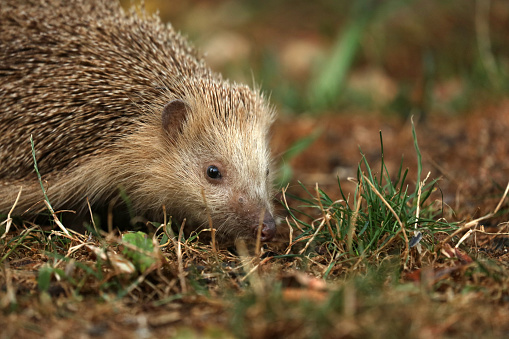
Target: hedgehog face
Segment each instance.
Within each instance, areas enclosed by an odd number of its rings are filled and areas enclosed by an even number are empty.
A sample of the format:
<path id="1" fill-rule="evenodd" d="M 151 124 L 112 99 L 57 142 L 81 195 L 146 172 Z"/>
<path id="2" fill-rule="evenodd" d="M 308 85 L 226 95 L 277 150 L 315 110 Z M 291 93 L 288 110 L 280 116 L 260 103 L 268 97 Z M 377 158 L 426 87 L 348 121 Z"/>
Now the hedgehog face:
<path id="1" fill-rule="evenodd" d="M 267 171 L 262 171 L 262 177 L 249 175 L 246 176 L 242 169 L 230 163 L 221 161 L 206 162 L 202 169 L 204 179 L 202 183 L 204 198 L 207 203 L 207 213 L 210 213 L 213 224 L 217 231 L 218 237 L 224 241 L 236 239 L 256 240 L 259 235 L 261 241 L 269 241 L 274 237 L 276 230 L 275 223 L 272 215 L 270 178 L 266 175 Z"/>
<path id="2" fill-rule="evenodd" d="M 218 239 L 222 242 L 226 242 L 238 239 L 255 240 L 259 234 L 261 241 L 270 241 L 277 231 L 272 213 L 272 183 L 270 175 L 270 155 L 267 136 L 270 123 L 256 120 L 253 114 L 248 120 L 242 117 L 249 117 L 245 110 L 236 112 L 232 109 L 226 114 L 206 112 L 210 106 L 194 105 L 181 100 L 174 100 L 165 106 L 162 119 L 163 128 L 167 130 L 174 149 L 179 150 L 179 165 L 189 170 L 180 174 L 183 187 L 180 192 L 188 198 L 184 199 L 194 208 L 181 208 L 185 211 L 196 211 L 183 216 L 190 222 L 203 228 L 209 228 L 209 214 Z M 176 121 L 181 121 L 179 127 L 175 127 Z"/>

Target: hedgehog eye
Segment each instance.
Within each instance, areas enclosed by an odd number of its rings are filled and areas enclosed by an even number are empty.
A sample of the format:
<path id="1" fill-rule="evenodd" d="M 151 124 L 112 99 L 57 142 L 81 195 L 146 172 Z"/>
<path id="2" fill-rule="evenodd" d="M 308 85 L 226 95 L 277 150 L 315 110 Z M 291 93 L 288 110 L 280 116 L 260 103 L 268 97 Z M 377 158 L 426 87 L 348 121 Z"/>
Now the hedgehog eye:
<path id="1" fill-rule="evenodd" d="M 270 172 L 270 171 L 267 167 L 266 173 L 266 177 L 268 177 Z"/>
<path id="2" fill-rule="evenodd" d="M 212 165 L 207 167 L 206 173 L 209 178 L 218 180 L 222 178 L 221 172 L 219 170 L 216 166 Z"/>

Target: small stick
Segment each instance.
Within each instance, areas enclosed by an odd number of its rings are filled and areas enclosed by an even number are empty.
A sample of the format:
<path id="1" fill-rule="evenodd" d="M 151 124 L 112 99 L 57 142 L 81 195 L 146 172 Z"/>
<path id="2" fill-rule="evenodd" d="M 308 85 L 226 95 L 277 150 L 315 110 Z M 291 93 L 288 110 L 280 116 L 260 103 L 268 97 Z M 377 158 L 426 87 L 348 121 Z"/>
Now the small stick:
<path id="1" fill-rule="evenodd" d="M 1 239 L 2 239 L 6 236 L 9 231 L 12 224 L 12 219 L 11 215 L 14 210 L 16 205 L 17 205 L 19 199 L 22 192 L 22 186 L 20 186 L 20 190 L 19 191 L 16 199 L 14 203 L 7 216 L 7 219 L 3 222 L 0 225 L 4 223 L 6 223 L 6 228 L 4 233 L 0 238 Z"/>
<path id="2" fill-rule="evenodd" d="M 211 234 L 211 244 L 212 250 L 217 262 L 217 258 L 216 239 L 216 230 L 213 226 L 213 224 L 209 208 L 206 199 L 205 193 L 203 187 L 201 190 L 202 197 L 206 207 L 209 225 L 210 230 Z"/>
<path id="3" fill-rule="evenodd" d="M 310 239 L 306 244 L 305 247 L 298 253 L 301 254 L 305 252 L 305 251 L 313 240 L 314 240 L 318 233 L 322 229 L 325 224 L 325 220 L 322 220 L 322 221 L 318 227 L 317 228 L 315 232 Z"/>
<path id="4" fill-rule="evenodd" d="M 183 233 L 183 229 L 186 221 L 185 217 L 184 219 L 179 230 L 178 242 L 177 251 L 177 255 L 179 274 L 179 279 L 182 287 L 182 291 L 184 294 L 187 293 L 187 288 L 184 273 L 184 269 L 183 265 L 181 244 Z"/>
<path id="5" fill-rule="evenodd" d="M 290 224 L 288 218 L 288 217 L 285 218 L 286 222 L 289 228 L 289 243 L 287 249 L 286 248 L 285 254 L 289 254 L 291 250 L 291 248 L 293 244 L 293 229 Z"/>
<path id="6" fill-rule="evenodd" d="M 265 209 L 263 209 L 260 215 L 258 227 L 257 232 L 256 242 L 255 249 L 255 256 L 258 257 L 260 256 L 261 240 L 261 234 L 263 226 L 263 221 L 265 213 Z"/>
<path id="7" fill-rule="evenodd" d="M 427 176 L 426 177 L 423 181 L 419 183 L 418 194 L 417 198 L 416 217 L 416 222 L 415 227 L 417 230 L 417 222 L 419 218 L 420 212 L 420 201 L 422 192 L 422 188 L 429 177 L 431 172 L 428 172 Z"/>
<path id="8" fill-rule="evenodd" d="M 496 214 L 501 207 L 509 191 L 509 182 L 508 185 L 507 185 L 504 193 L 502 197 L 494 211 L 493 214 Z"/>
<path id="9" fill-rule="evenodd" d="M 479 218 L 466 223 L 464 226 L 458 229 L 454 232 L 445 238 L 442 242 L 444 244 L 450 240 L 459 233 L 460 233 L 465 230 L 477 226 L 477 225 L 480 221 L 488 219 L 494 216 L 498 211 L 501 207 L 509 191 L 509 182 L 504 193 L 502 197 L 494 211 L 494 212 L 489 213 L 486 215 Z"/>
<path id="10" fill-rule="evenodd" d="M 317 197 L 316 197 L 321 211 L 324 219 L 326 223 L 329 233 L 334 242 L 335 243 L 336 243 L 336 239 L 335 235 L 332 230 L 329 219 L 329 214 L 324 211 L 323 205 L 320 198 L 318 183 L 316 183 L 315 188 L 316 193 Z M 338 247 L 339 247 L 337 244 L 335 245 Z"/>
<path id="11" fill-rule="evenodd" d="M 66 235 L 75 240 L 73 237 L 71 237 L 68 231 L 65 226 L 61 223 L 49 202 L 47 201 L 49 200 L 44 200 L 44 202 L 51 213 L 55 222 L 57 225 Z"/>
<path id="12" fill-rule="evenodd" d="M 95 231 L 98 232 L 94 219 L 93 214 L 91 208 L 90 202 L 88 197 L 86 198 L 89 211 L 91 218 L 91 222 Z"/>
<path id="13" fill-rule="evenodd" d="M 282 189 L 282 195 L 284 203 L 285 206 L 288 211 L 290 211 L 290 208 L 287 202 L 286 196 L 286 192 L 289 186 L 288 184 L 287 186 Z M 298 229 L 302 232 L 304 232 L 304 231 L 299 225 L 297 221 L 292 217 L 291 217 L 294 222 L 294 223 Z"/>

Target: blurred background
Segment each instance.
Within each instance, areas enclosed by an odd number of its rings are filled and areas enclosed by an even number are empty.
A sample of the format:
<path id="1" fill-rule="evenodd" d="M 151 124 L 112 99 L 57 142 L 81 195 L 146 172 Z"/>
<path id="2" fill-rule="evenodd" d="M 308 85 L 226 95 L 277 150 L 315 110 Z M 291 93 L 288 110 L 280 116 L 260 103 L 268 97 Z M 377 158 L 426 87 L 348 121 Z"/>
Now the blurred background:
<path id="1" fill-rule="evenodd" d="M 245 0 L 144 0 L 148 13 L 158 12 L 164 22 L 171 22 L 176 29 L 189 38 L 205 56 L 210 66 L 234 81 L 260 84 L 281 113 L 343 113 L 363 111 L 372 114 L 396 114 L 402 116 L 421 114 L 455 115 L 475 105 L 504 97 L 509 89 L 508 73 L 509 69 L 509 2 L 505 0 L 319 0 L 277 0 L 267 1 Z M 124 7 L 128 8 L 134 1 L 123 0 Z"/>
<path id="2" fill-rule="evenodd" d="M 373 168 L 379 168 L 382 151 L 380 131 L 383 135 L 383 157 L 391 175 L 397 175 L 399 167 L 409 168 L 408 182 L 414 186 L 420 179 L 415 177 L 417 162 L 410 122 L 412 116 L 415 123 L 423 160 L 423 176 L 431 171 L 431 178 L 440 178 L 437 199 L 452 207 L 457 218 L 470 218 L 492 210 L 503 192 L 509 177 L 509 102 L 506 98 L 509 90 L 509 0 L 274 0 L 268 1 L 246 0 L 144 0 L 148 13 L 158 13 L 164 22 L 169 22 L 198 48 L 212 68 L 232 80 L 261 86 L 279 112 L 279 118 L 273 129 L 273 148 L 279 171 L 278 185 L 283 188 L 290 182 L 289 191 L 299 195 L 303 192 L 297 181 L 314 190 L 315 184 L 339 198 L 338 178 L 347 190 L 356 188 L 346 178 L 356 176 L 362 152 Z M 126 9 L 139 1 L 122 0 Z"/>

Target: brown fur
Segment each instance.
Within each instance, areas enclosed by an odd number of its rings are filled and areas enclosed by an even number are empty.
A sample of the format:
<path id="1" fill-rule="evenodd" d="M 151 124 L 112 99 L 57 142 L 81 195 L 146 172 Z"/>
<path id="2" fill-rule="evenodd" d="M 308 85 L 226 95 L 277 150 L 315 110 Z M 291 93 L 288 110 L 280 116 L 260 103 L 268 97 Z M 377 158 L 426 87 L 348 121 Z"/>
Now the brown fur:
<path id="1" fill-rule="evenodd" d="M 85 207 L 86 196 L 95 204 L 106 203 L 118 194 L 118 187 L 124 188 L 138 212 L 162 217 L 162 205 L 167 207 L 168 214 L 178 218 L 187 218 L 189 224 L 199 227 L 207 226 L 209 212 L 220 239 L 227 242 L 240 238 L 251 238 L 262 213 L 266 211 L 263 231 L 274 226 L 271 201 L 271 177 L 266 173 L 271 164 L 267 136 L 275 114 L 260 94 L 243 85 L 230 83 L 211 71 L 193 49 L 172 27 L 163 25 L 158 18 L 123 12 L 119 5 L 110 1 L 60 0 L 38 1 L 0 0 L 0 212 L 8 212 L 21 185 L 24 190 L 15 212 L 21 213 L 43 198 L 34 170 L 29 138 L 33 136 L 39 169 L 48 189 L 48 196 L 55 209 Z M 188 109 L 165 120 L 162 112 L 165 105 L 177 99 L 185 102 Z M 218 165 L 224 178 L 219 181 L 207 179 L 206 170 L 209 165 Z M 271 238 L 272 231 L 268 230 L 266 241 Z"/>

